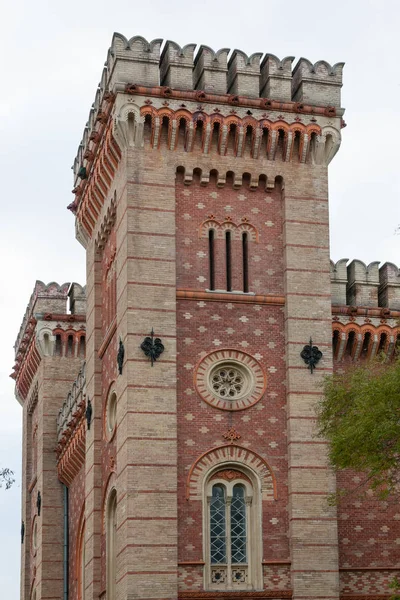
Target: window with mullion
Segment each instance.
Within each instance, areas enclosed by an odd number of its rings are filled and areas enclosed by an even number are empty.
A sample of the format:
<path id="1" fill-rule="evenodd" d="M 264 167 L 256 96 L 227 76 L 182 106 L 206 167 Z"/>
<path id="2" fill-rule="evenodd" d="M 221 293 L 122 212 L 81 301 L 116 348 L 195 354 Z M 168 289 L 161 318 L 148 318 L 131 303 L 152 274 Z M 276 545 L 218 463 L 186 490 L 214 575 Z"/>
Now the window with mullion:
<path id="1" fill-rule="evenodd" d="M 232 564 L 242 564 L 247 562 L 246 541 L 246 515 L 245 492 L 244 487 L 240 485 L 235 485 L 233 488 L 233 495 L 230 510 L 230 526 L 231 537 L 230 541 L 231 547 L 231 560 Z"/>
<path id="2" fill-rule="evenodd" d="M 245 497 L 245 488 L 241 485 L 234 485 L 232 499 L 227 503 L 226 490 L 222 484 L 213 485 L 210 506 L 210 552 L 211 564 L 246 564 L 247 560 L 246 508 Z M 230 548 L 230 552 L 228 557 L 226 548 Z M 225 524 L 230 523 L 228 531 Z"/>
<path id="3" fill-rule="evenodd" d="M 226 497 L 225 488 L 221 485 L 214 485 L 212 489 L 212 496 L 210 506 L 210 546 L 211 564 L 226 564 L 227 560 L 226 553 Z"/>

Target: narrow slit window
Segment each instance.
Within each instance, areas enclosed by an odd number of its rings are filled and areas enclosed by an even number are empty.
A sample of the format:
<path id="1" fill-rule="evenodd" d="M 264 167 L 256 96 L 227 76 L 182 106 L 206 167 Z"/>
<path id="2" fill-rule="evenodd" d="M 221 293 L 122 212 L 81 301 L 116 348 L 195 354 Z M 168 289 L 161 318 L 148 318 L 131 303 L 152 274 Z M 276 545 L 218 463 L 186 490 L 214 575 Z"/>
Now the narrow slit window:
<path id="1" fill-rule="evenodd" d="M 69 335 L 67 341 L 67 350 L 66 355 L 69 356 L 73 356 L 73 344 L 74 340 L 72 335 Z"/>
<path id="2" fill-rule="evenodd" d="M 85 356 L 85 337 L 83 334 L 80 338 L 79 345 L 79 356 L 82 358 L 86 357 Z"/>
<path id="3" fill-rule="evenodd" d="M 215 237 L 215 233 L 213 229 L 210 229 L 209 232 L 209 284 L 210 290 L 215 290 Z"/>
<path id="4" fill-rule="evenodd" d="M 386 333 L 382 333 L 380 339 L 378 350 L 378 355 L 385 353 L 386 348 L 387 344 L 387 335 Z"/>
<path id="5" fill-rule="evenodd" d="M 57 356 L 61 356 L 62 354 L 62 342 L 61 335 L 59 334 L 56 335 L 55 350 L 55 355 Z"/>
<path id="6" fill-rule="evenodd" d="M 336 358 L 340 342 L 340 334 L 338 330 L 335 330 L 333 334 L 332 343 L 333 356 L 334 360 Z"/>
<path id="7" fill-rule="evenodd" d="M 354 331 L 351 331 L 348 336 L 345 353 L 345 355 L 350 357 L 352 356 L 355 340 L 355 335 Z"/>
<path id="8" fill-rule="evenodd" d="M 243 291 L 246 293 L 250 292 L 249 291 L 248 268 L 248 235 L 247 233 L 243 233 L 242 238 L 242 245 L 243 267 Z"/>
<path id="9" fill-rule="evenodd" d="M 144 127 L 144 141 L 145 143 L 149 143 L 151 142 L 152 134 L 152 117 L 149 113 L 145 116 Z"/>
<path id="10" fill-rule="evenodd" d="M 220 124 L 216 121 L 213 126 L 212 133 L 211 145 L 211 149 L 217 151 L 215 152 L 219 152 L 219 144 L 220 128 Z"/>
<path id="11" fill-rule="evenodd" d="M 364 338 L 361 353 L 361 358 L 367 357 L 371 340 L 371 334 L 370 332 L 366 332 Z"/>
<path id="12" fill-rule="evenodd" d="M 225 240 L 226 238 L 226 284 L 227 290 L 228 292 L 232 291 L 232 280 L 231 249 L 231 232 L 227 230 Z"/>

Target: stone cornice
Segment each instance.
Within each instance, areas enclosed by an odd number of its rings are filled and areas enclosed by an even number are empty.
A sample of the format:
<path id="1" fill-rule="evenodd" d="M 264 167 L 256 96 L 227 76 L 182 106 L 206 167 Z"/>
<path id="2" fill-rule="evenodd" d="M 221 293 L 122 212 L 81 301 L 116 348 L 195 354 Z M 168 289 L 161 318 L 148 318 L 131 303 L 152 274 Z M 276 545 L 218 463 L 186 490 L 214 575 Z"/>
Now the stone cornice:
<path id="1" fill-rule="evenodd" d="M 133 84 L 115 84 L 115 92 L 119 92 L 123 91 L 129 94 L 145 96 L 158 97 L 165 99 L 172 99 L 192 101 L 200 103 L 229 105 L 233 106 L 241 106 L 251 108 L 276 111 L 332 117 L 341 116 L 345 110 L 332 106 L 315 106 L 301 102 L 282 102 L 267 98 L 253 98 L 232 94 L 214 94 L 199 90 L 178 90 L 165 86 L 149 87 Z"/>
<path id="2" fill-rule="evenodd" d="M 284 306 L 285 302 L 284 296 L 247 294 L 241 293 L 204 291 L 200 290 L 178 289 L 176 295 L 177 300 L 191 300 L 195 301 L 204 300 L 214 302 L 245 303 L 267 305 Z"/>

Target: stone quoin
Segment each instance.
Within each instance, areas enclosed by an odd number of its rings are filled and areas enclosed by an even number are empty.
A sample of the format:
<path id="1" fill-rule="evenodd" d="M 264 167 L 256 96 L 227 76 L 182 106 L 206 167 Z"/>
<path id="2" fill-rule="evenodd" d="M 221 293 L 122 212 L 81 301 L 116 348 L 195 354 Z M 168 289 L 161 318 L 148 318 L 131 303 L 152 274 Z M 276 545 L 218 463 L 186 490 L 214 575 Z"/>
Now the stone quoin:
<path id="1" fill-rule="evenodd" d="M 321 377 L 384 351 L 391 361 L 400 335 L 400 276 L 396 265 L 344 260 L 329 262 L 328 166 L 339 148 L 344 123 L 340 97 L 343 65 L 256 53 L 186 45 L 115 34 L 73 166 L 75 196 L 68 208 L 75 217 L 76 237 L 86 250 L 86 285 L 36 282 L 15 346 L 16 397 L 23 407 L 23 443 L 21 600 L 216 600 L 220 599 L 373 600 L 390 597 L 389 583 L 400 567 L 400 515 L 395 503 L 379 503 L 373 494 L 362 501 L 352 496 L 338 507 L 330 506 L 327 498 L 338 487 L 356 488 L 360 479 L 353 473 L 335 475 L 328 466 L 326 443 L 315 437 L 315 406 L 321 396 Z M 310 339 L 322 354 L 311 372 L 300 355 Z"/>

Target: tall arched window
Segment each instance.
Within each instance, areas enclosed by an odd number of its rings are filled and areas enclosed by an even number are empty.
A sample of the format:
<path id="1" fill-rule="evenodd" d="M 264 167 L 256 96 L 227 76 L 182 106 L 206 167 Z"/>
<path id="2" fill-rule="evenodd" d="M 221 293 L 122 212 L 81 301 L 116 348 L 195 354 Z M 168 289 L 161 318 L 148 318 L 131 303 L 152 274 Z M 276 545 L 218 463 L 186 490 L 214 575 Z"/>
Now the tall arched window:
<path id="1" fill-rule="evenodd" d="M 106 578 L 107 600 L 115 600 L 116 574 L 116 520 L 117 498 L 116 491 L 114 488 L 110 493 L 107 505 L 106 520 Z"/>
<path id="2" fill-rule="evenodd" d="M 207 507 L 205 513 L 205 564 L 205 585 L 210 589 L 228 590 L 243 589 L 262 589 L 261 548 L 260 493 L 259 485 L 254 475 L 248 475 L 242 471 L 231 468 L 213 474 L 208 480 L 206 486 Z"/>

